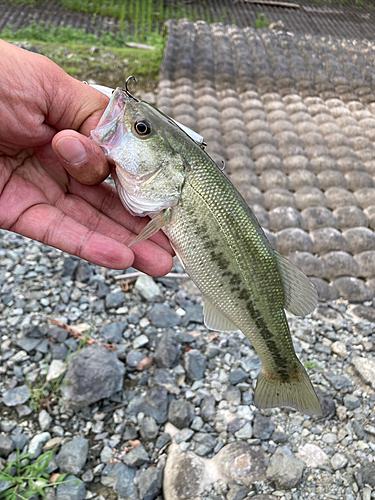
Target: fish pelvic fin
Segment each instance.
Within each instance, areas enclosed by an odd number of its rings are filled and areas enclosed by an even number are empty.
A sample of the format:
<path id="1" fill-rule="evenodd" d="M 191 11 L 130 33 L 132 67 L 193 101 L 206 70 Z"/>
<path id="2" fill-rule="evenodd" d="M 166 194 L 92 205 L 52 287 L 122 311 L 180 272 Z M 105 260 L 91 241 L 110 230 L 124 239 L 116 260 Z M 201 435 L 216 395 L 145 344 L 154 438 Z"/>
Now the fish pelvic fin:
<path id="1" fill-rule="evenodd" d="M 306 415 L 322 415 L 322 411 L 320 403 L 306 371 L 300 363 L 299 363 L 294 374 L 287 380 L 282 380 L 275 374 L 267 374 L 266 370 L 262 369 L 259 375 L 254 396 L 254 402 L 257 407 L 261 409 L 276 407 L 289 407 L 297 410 Z"/>

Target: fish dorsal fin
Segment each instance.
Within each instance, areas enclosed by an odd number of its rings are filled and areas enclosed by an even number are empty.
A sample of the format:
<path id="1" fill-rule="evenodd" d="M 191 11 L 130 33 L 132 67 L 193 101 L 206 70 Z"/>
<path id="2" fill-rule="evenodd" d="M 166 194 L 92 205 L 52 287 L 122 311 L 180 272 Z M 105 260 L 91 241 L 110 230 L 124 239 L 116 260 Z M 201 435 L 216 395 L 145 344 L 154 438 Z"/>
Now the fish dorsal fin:
<path id="1" fill-rule="evenodd" d="M 204 317 L 204 323 L 207 328 L 215 331 L 230 332 L 239 331 L 238 327 L 231 322 L 227 317 L 216 308 L 213 305 L 206 297 L 204 303 L 203 309 Z"/>
<path id="2" fill-rule="evenodd" d="M 283 283 L 285 299 L 284 308 L 289 312 L 298 316 L 302 316 L 311 313 L 316 307 L 318 300 L 316 289 L 302 271 L 283 256 L 277 252 L 275 252 L 278 265 Z"/>

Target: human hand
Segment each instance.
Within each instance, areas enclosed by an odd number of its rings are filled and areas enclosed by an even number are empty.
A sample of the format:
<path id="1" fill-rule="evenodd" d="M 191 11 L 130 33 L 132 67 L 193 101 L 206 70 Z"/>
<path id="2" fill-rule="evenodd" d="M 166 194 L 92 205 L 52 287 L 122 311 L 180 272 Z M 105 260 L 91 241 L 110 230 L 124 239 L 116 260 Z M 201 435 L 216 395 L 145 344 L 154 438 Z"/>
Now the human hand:
<path id="1" fill-rule="evenodd" d="M 42 56 L 31 53 L 0 40 L 0 227 L 39 241 L 99 265 L 115 269 L 124 269 L 131 266 L 153 276 L 163 275 L 171 269 L 173 252 L 165 235 L 160 232 L 152 238 L 130 249 L 127 246 L 148 222 L 148 218 L 133 217 L 124 209 L 114 188 L 105 183 L 99 184 L 109 173 L 109 166 L 100 147 L 88 138 L 90 131 L 95 128 L 108 102 L 108 97 L 69 76 L 53 62 Z"/>

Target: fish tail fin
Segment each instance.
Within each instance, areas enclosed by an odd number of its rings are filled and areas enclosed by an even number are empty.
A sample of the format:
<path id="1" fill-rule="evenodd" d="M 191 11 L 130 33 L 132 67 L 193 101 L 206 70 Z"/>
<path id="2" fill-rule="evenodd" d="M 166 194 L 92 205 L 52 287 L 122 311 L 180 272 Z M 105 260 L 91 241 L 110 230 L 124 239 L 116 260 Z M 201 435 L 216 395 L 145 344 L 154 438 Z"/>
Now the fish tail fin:
<path id="1" fill-rule="evenodd" d="M 254 397 L 254 404 L 261 409 L 279 406 L 284 407 L 290 407 L 308 415 L 321 415 L 322 412 L 319 400 L 312 385 L 307 373 L 302 365 L 299 362 L 294 373 L 288 380 L 282 380 L 274 374 L 270 376 L 262 369 L 259 375 Z"/>

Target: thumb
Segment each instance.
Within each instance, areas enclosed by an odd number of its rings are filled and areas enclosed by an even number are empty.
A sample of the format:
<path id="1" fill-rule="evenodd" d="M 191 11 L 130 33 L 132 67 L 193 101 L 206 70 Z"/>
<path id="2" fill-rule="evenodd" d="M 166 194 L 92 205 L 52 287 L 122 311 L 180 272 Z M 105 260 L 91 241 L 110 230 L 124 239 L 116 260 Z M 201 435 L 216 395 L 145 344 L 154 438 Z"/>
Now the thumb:
<path id="1" fill-rule="evenodd" d="M 96 144 L 85 136 L 73 130 L 63 130 L 55 135 L 52 141 L 52 147 L 60 162 L 69 173 L 73 177 L 82 184 L 91 185 L 97 184 L 103 181 L 109 174 L 109 166 L 102 149 Z"/>

